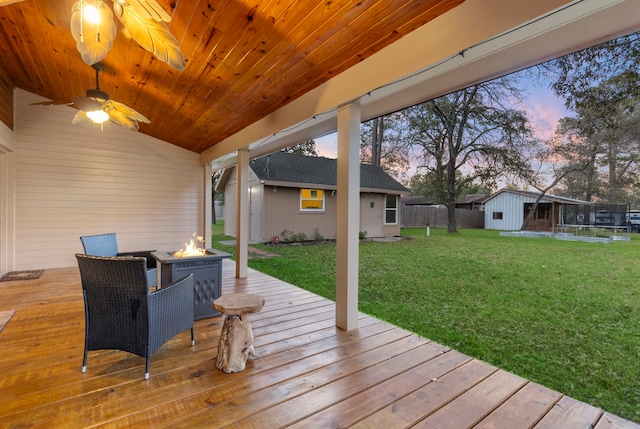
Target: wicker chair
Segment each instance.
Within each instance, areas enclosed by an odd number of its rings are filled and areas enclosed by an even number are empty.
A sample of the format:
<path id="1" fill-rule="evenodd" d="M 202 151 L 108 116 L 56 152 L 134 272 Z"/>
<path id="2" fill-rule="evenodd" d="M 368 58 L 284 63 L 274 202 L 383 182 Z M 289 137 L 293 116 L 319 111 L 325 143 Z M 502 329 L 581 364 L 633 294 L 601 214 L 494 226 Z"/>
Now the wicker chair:
<path id="1" fill-rule="evenodd" d="M 115 233 L 86 236 L 81 236 L 80 238 L 84 248 L 84 253 L 88 255 L 113 257 L 116 256 L 141 256 L 146 258 L 147 270 L 147 274 L 149 282 L 149 286 L 153 287 L 157 286 L 157 266 L 155 258 L 150 253 L 156 250 L 119 253 L 118 250 L 117 241 Z"/>
<path id="2" fill-rule="evenodd" d="M 190 329 L 192 346 L 194 344 L 193 275 L 191 274 L 154 292 L 149 291 L 146 273 L 146 262 L 144 257 L 105 257 L 76 254 L 81 276 L 85 307 L 85 342 L 82 372 L 86 372 L 88 351 L 95 350 L 112 349 L 126 351 L 146 358 L 145 379 L 149 379 L 150 357 L 167 341 L 182 331 Z"/>

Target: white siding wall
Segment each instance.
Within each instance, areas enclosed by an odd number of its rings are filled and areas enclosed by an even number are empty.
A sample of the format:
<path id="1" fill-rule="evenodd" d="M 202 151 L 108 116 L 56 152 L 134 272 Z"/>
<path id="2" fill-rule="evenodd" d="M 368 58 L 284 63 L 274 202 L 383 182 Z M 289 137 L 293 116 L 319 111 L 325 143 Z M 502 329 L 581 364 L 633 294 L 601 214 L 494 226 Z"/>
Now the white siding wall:
<path id="1" fill-rule="evenodd" d="M 286 230 L 288 236 L 304 233 L 308 239 L 313 239 L 316 232 L 327 239 L 336 239 L 336 223 L 337 201 L 336 195 L 330 190 L 325 190 L 325 210 L 321 212 L 308 211 L 304 212 L 300 210 L 300 188 L 292 188 L 267 186 L 263 192 L 264 198 L 263 210 L 262 241 L 271 241 L 274 236 L 285 238 L 282 233 Z"/>
<path id="2" fill-rule="evenodd" d="M 236 217 L 237 209 L 237 181 L 235 177 L 229 179 L 229 181 L 225 187 L 224 191 L 225 195 L 224 214 L 224 234 L 230 236 L 235 237 L 236 233 L 236 225 L 237 221 Z"/>
<path id="3" fill-rule="evenodd" d="M 199 155 L 143 134 L 130 131 L 110 123 L 105 124 L 104 130 L 90 124 L 70 124 L 77 110 L 66 106 L 33 106 L 29 104 L 43 99 L 19 89 L 16 93 L 15 158 L 15 270 L 76 266 L 75 253 L 82 253 L 81 235 L 115 232 L 118 236 L 119 250 L 179 250 L 195 231 L 203 236 L 204 214 L 204 168 L 199 161 Z"/>
<path id="4" fill-rule="evenodd" d="M 13 150 L 15 146 L 14 135 L 13 131 L 8 127 L 4 123 L 0 122 L 0 153 Z"/>
<path id="5" fill-rule="evenodd" d="M 485 229 L 489 229 L 511 231 L 520 230 L 524 219 L 524 203 L 534 203 L 536 198 L 524 196 L 507 192 L 503 192 L 485 202 Z M 502 220 L 493 219 L 493 212 L 502 212 Z"/>
<path id="6" fill-rule="evenodd" d="M 224 229 L 225 235 L 236 237 L 236 226 L 237 218 L 236 220 L 237 208 L 237 171 L 235 167 L 231 167 L 232 171 L 225 185 L 224 194 L 225 192 L 224 217 Z M 256 175 L 249 168 L 249 174 L 248 183 L 250 187 L 255 187 L 260 185 L 259 181 Z M 251 227 L 248 224 L 247 227 Z"/>

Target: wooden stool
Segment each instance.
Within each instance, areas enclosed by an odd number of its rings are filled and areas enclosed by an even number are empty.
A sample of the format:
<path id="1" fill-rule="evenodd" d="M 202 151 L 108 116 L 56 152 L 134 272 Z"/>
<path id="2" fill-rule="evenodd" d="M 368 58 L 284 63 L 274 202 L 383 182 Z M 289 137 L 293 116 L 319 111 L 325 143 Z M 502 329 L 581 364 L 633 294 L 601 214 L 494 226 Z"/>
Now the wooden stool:
<path id="1" fill-rule="evenodd" d="M 227 373 L 237 372 L 245 369 L 246 362 L 249 357 L 255 358 L 255 352 L 253 344 L 253 334 L 247 314 L 259 312 L 263 307 L 265 300 L 262 296 L 244 293 L 224 295 L 214 301 L 213 305 L 216 310 L 224 314 L 225 318 L 219 341 L 216 367 Z"/>

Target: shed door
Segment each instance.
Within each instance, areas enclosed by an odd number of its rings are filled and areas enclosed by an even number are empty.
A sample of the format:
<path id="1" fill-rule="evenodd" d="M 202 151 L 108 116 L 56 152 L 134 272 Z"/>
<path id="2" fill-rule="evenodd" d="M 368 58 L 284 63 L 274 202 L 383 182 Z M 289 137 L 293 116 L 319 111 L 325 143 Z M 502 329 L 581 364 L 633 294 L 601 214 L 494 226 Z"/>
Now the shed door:
<path id="1" fill-rule="evenodd" d="M 261 237 L 261 219 L 262 197 L 262 191 L 263 187 L 261 186 L 250 186 L 249 200 L 250 218 L 249 232 L 248 236 L 250 241 L 261 242 L 263 241 Z"/>
<path id="2" fill-rule="evenodd" d="M 384 213 L 383 200 L 379 195 L 371 194 L 362 194 L 360 212 L 360 231 L 366 231 L 366 237 L 379 237 L 383 236 L 382 232 L 383 214 Z"/>

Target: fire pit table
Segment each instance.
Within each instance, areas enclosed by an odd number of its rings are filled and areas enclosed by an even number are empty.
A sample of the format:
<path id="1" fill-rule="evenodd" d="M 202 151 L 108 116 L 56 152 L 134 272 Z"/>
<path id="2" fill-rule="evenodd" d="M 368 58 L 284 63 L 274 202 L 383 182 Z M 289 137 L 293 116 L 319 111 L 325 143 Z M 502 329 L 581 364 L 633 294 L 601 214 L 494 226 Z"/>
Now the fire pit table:
<path id="1" fill-rule="evenodd" d="M 193 272 L 194 292 L 194 320 L 217 316 L 221 314 L 212 305 L 213 301 L 221 296 L 221 285 L 222 259 L 231 257 L 230 254 L 214 249 L 207 248 L 204 255 L 192 256 L 176 256 L 177 252 L 159 251 L 152 252 L 152 255 L 160 265 L 159 269 L 160 277 L 159 285 L 166 285 Z"/>

